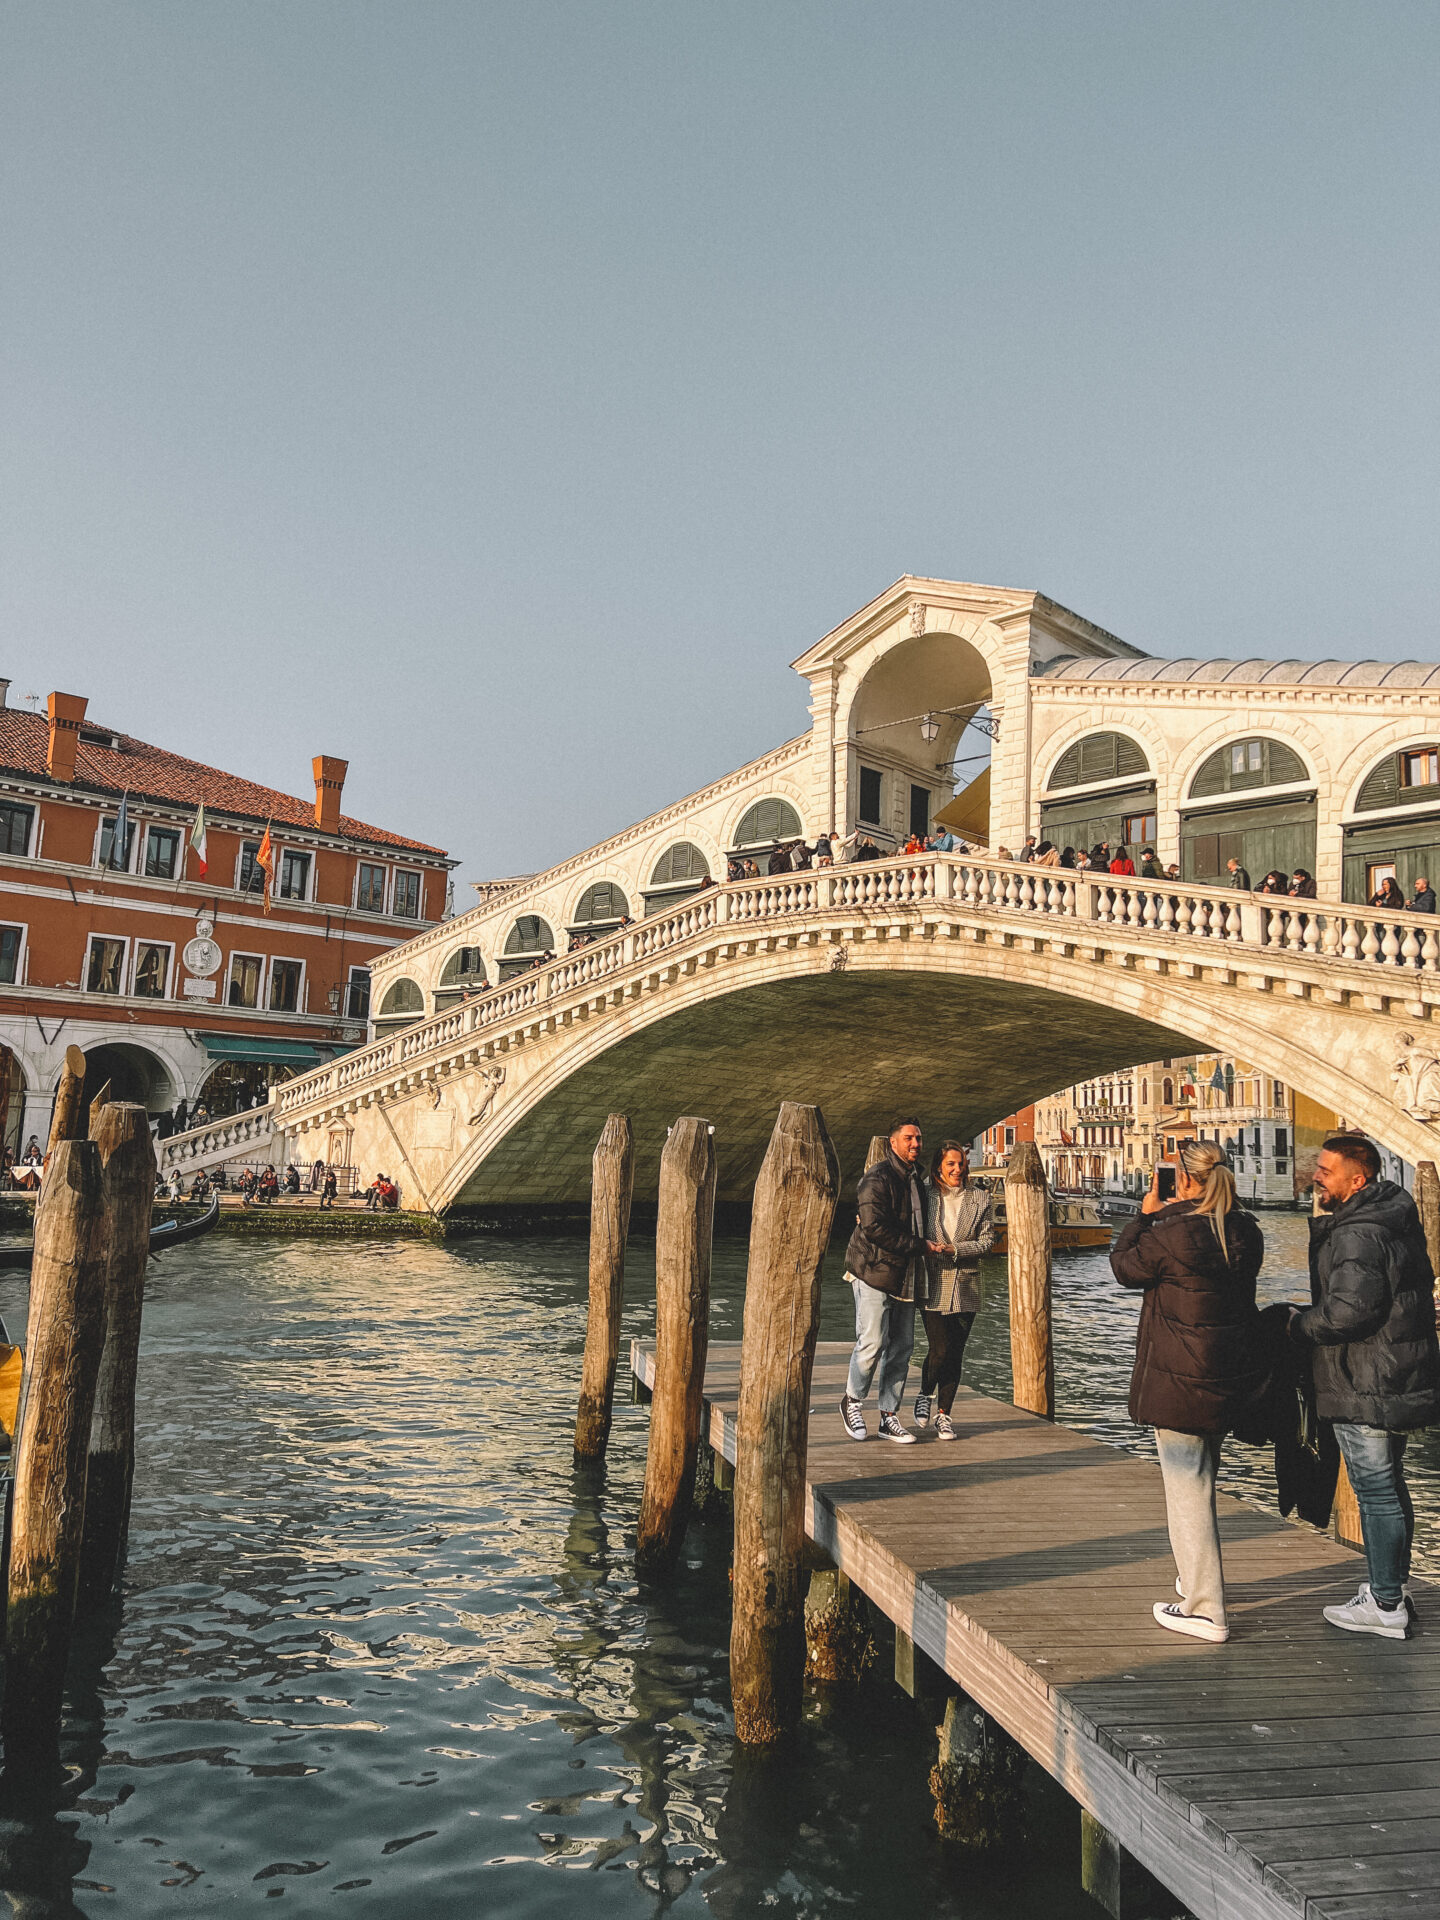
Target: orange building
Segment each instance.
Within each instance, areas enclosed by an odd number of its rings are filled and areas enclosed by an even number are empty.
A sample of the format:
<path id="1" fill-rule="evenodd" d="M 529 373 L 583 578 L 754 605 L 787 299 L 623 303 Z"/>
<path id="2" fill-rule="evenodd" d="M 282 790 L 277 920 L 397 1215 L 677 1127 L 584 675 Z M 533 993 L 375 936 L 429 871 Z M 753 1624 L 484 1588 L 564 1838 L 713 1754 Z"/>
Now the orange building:
<path id="1" fill-rule="evenodd" d="M 979 1137 L 982 1168 L 1003 1168 L 1013 1147 L 1022 1142 L 1035 1142 L 1035 1107 L 1030 1104 L 987 1129 Z"/>
<path id="2" fill-rule="evenodd" d="M 88 721 L 85 698 L 53 692 L 46 716 L 4 706 L 8 683 L 0 679 L 0 1048 L 0 1122 L 5 1143 L 20 1152 L 33 1135 L 44 1145 L 66 1046 L 79 1045 L 87 1057 L 87 1094 L 110 1080 L 115 1097 L 142 1100 L 154 1114 L 199 1105 L 213 1116 L 256 1103 L 274 1081 L 363 1041 L 369 1014 L 368 960 L 444 917 L 451 862 L 443 851 L 341 815 L 347 761 L 316 757 L 314 802 L 282 794 Z M 190 840 L 202 806 L 205 832 L 206 873 Z M 261 859 L 267 827 L 272 858 Z"/>

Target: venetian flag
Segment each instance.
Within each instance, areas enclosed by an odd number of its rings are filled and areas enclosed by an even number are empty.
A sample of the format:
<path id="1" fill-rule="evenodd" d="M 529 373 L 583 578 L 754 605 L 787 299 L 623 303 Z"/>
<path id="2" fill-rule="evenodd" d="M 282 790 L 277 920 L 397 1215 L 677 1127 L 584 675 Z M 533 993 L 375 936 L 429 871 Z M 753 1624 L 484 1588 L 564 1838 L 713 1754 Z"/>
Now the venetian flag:
<path id="1" fill-rule="evenodd" d="M 207 847 L 207 828 L 204 804 L 200 803 L 189 837 L 189 844 L 198 861 L 199 877 L 204 878 L 208 870 Z"/>
<path id="2" fill-rule="evenodd" d="M 263 912 L 268 915 L 271 910 L 271 889 L 273 877 L 274 859 L 271 832 L 271 825 L 267 821 L 267 826 L 261 843 L 256 855 L 255 864 L 265 872 L 265 882 L 263 892 Z"/>

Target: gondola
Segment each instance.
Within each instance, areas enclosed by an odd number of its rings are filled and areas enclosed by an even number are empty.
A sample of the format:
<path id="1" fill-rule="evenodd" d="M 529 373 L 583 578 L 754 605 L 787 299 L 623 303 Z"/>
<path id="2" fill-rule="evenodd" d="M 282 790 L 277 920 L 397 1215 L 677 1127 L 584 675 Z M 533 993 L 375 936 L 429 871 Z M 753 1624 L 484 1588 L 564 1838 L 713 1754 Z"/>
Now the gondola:
<path id="1" fill-rule="evenodd" d="M 153 1257 L 207 1233 L 217 1224 L 220 1213 L 219 1194 L 214 1194 L 205 1213 L 189 1221 L 170 1220 L 153 1227 L 150 1232 L 149 1251 Z M 33 1257 L 33 1246 L 0 1247 L 0 1271 L 29 1271 Z"/>

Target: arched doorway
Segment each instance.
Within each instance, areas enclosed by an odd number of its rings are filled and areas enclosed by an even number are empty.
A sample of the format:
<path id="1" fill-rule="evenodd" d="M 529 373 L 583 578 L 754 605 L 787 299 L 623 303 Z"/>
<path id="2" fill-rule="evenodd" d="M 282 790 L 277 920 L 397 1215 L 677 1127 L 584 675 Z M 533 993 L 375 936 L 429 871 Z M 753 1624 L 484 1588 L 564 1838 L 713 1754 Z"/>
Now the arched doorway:
<path id="1" fill-rule="evenodd" d="M 151 1114 L 171 1109 L 179 1099 L 180 1090 L 163 1062 L 143 1048 L 127 1043 L 106 1043 L 85 1051 L 86 1069 L 83 1098 L 86 1114 L 94 1097 L 109 1083 L 111 1100 L 141 1103 Z"/>
<path id="2" fill-rule="evenodd" d="M 1370 899 L 1387 877 L 1394 877 L 1408 899 L 1422 875 L 1435 887 L 1440 870 L 1440 743 L 1421 740 L 1389 753 L 1365 776 L 1353 806 L 1353 821 L 1344 827 L 1343 898 L 1356 902 Z"/>
<path id="3" fill-rule="evenodd" d="M 1289 875 L 1299 869 L 1314 874 L 1317 802 L 1312 777 L 1299 753 L 1282 740 L 1253 735 L 1227 743 L 1206 758 L 1193 777 L 1181 821 L 1182 876 L 1188 880 L 1225 881 L 1231 857 L 1249 873 L 1255 885 L 1273 868 Z"/>
<path id="4" fill-rule="evenodd" d="M 860 826 L 882 847 L 901 844 L 908 834 L 928 834 L 938 812 L 950 804 L 957 787 L 971 787 L 989 764 L 990 738 L 981 722 L 992 692 L 988 666 L 976 648 L 953 634 L 932 631 L 890 648 L 872 667 L 857 690 L 851 710 L 846 831 Z M 988 838 L 988 803 L 985 821 L 971 823 L 971 837 L 982 841 Z"/>
<path id="5" fill-rule="evenodd" d="M 450 954 L 445 963 L 434 995 L 435 1009 L 438 1013 L 478 995 L 486 989 L 487 973 L 481 949 L 474 947 L 460 947 Z"/>
<path id="6" fill-rule="evenodd" d="M 518 917 L 505 941 L 499 965 L 499 981 L 502 986 L 554 953 L 554 934 L 548 922 L 540 916 L 531 914 Z"/>
<path id="7" fill-rule="evenodd" d="M 407 978 L 402 978 L 392 984 L 384 996 L 374 1023 L 376 1039 L 381 1039 L 416 1024 L 424 1018 L 424 995 L 417 983 Z"/>
<path id="8" fill-rule="evenodd" d="M 1079 851 L 1104 841 L 1113 849 L 1125 845 L 1133 856 L 1156 840 L 1156 782 L 1144 749 L 1131 736 L 1113 731 L 1097 731 L 1072 744 L 1059 758 L 1049 775 L 1040 812 L 1040 835 L 1062 849 L 1068 845 Z"/>

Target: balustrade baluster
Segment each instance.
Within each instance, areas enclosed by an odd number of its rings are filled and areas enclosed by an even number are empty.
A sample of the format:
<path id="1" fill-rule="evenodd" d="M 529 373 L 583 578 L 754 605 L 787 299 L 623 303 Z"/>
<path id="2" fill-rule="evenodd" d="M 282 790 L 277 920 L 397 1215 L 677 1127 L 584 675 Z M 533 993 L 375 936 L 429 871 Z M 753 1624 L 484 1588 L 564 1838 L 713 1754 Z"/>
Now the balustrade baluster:
<path id="1" fill-rule="evenodd" d="M 1193 908 L 1189 896 L 1181 896 L 1177 914 L 1178 930 L 1182 936 L 1187 936 L 1193 931 Z"/>
<path id="2" fill-rule="evenodd" d="M 1364 922 L 1365 933 L 1360 945 L 1361 955 L 1365 961 L 1373 962 L 1380 951 L 1380 942 L 1373 922 Z"/>
<path id="3" fill-rule="evenodd" d="M 1143 913 L 1143 899 L 1139 892 L 1134 889 L 1125 889 L 1126 905 L 1126 923 L 1130 928 L 1138 930 L 1142 923 Z"/>
<path id="4" fill-rule="evenodd" d="M 1423 963 L 1426 968 L 1434 968 L 1440 960 L 1440 939 L 1432 926 L 1426 930 L 1423 945 Z"/>
<path id="5" fill-rule="evenodd" d="M 1395 926 L 1391 924 L 1386 924 L 1381 948 L 1385 964 L 1392 965 L 1398 963 L 1401 949 Z"/>
<path id="6" fill-rule="evenodd" d="M 1317 955 L 1321 945 L 1321 929 L 1319 916 L 1311 914 L 1304 917 L 1306 923 L 1304 927 L 1302 937 L 1304 949 L 1307 955 L 1313 957 Z"/>
<path id="7" fill-rule="evenodd" d="M 1240 940 L 1242 933 L 1242 921 L 1238 905 L 1230 902 L 1225 919 L 1225 937 L 1236 941 Z"/>
<path id="8" fill-rule="evenodd" d="M 1406 926 L 1401 948 L 1401 963 L 1412 968 L 1417 964 L 1421 951 L 1421 945 L 1413 926 Z"/>

